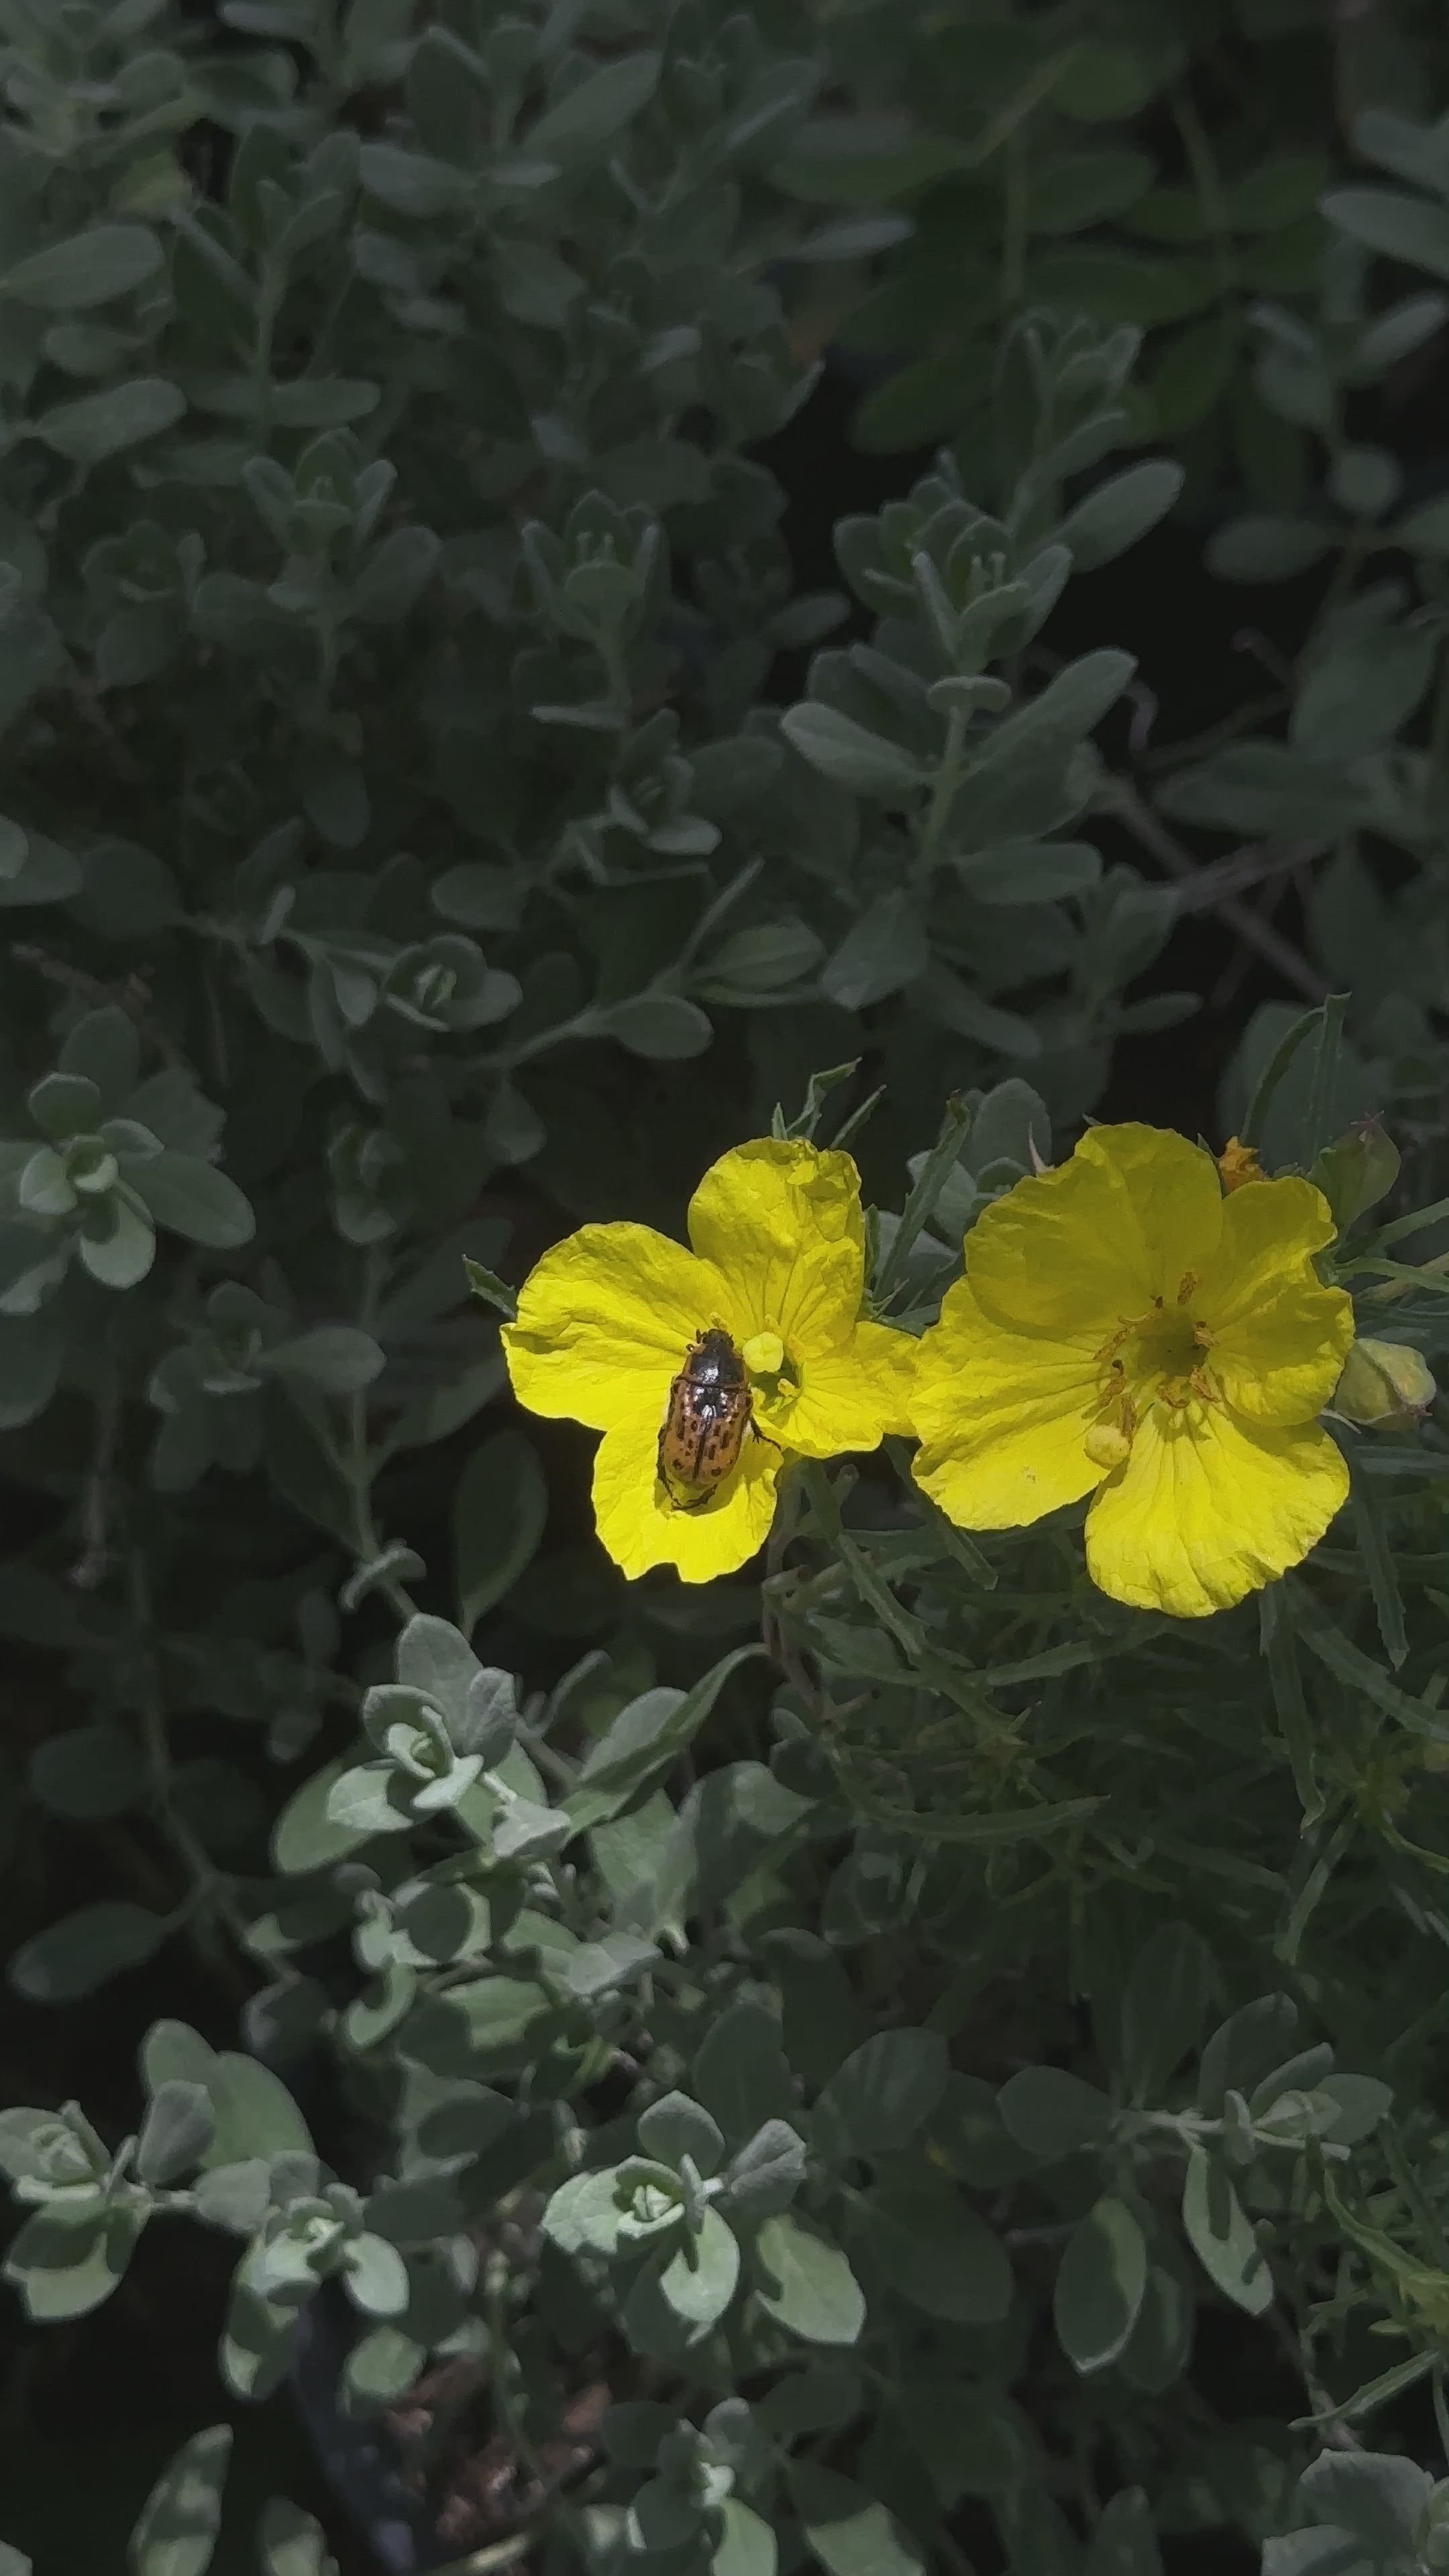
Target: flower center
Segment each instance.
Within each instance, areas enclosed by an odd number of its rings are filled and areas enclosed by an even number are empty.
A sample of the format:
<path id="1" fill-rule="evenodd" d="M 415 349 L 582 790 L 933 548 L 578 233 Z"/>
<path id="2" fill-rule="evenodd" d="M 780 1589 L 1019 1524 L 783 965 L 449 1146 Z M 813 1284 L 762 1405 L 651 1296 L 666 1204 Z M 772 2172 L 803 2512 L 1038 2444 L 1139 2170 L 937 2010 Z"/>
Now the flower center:
<path id="1" fill-rule="evenodd" d="M 779 1426 L 800 1393 L 800 1372 L 778 1331 L 767 1326 L 740 1346 L 754 1393 L 757 1418 Z"/>
<path id="2" fill-rule="evenodd" d="M 1196 1278 L 1187 1272 L 1171 1302 L 1158 1295 L 1141 1315 L 1122 1319 L 1119 1329 L 1095 1355 L 1099 1373 L 1099 1414 L 1086 1435 L 1087 1456 L 1110 1471 L 1125 1462 L 1142 1415 L 1154 1404 L 1179 1424 L 1192 1402 L 1215 1403 L 1222 1399 L 1204 1359 L 1213 1339 L 1210 1327 L 1193 1313 Z"/>

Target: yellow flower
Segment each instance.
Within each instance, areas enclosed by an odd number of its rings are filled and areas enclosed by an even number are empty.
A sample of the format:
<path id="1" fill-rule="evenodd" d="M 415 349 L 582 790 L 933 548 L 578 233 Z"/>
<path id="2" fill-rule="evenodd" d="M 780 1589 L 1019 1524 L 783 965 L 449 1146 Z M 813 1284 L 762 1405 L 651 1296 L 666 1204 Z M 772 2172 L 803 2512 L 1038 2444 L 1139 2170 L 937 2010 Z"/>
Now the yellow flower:
<path id="1" fill-rule="evenodd" d="M 534 1412 L 577 1419 L 604 1434 L 594 1463 L 593 1496 L 599 1537 L 627 1576 L 672 1563 L 685 1581 L 703 1582 L 738 1568 L 760 1548 L 773 1520 L 778 1482 L 791 1455 L 818 1458 L 875 1447 L 886 1433 L 910 1428 L 909 1397 L 917 1345 L 909 1335 L 859 1318 L 864 1289 L 864 1239 L 859 1173 L 848 1154 L 767 1138 L 732 1149 L 705 1174 L 688 1208 L 690 1250 L 638 1223 L 588 1224 L 545 1255 L 522 1286 L 517 1317 L 502 1336 L 514 1392 Z M 658 1476 L 657 1452 L 674 1382 L 700 1333 L 723 1329 L 743 1364 L 752 1409 L 735 1462 L 717 1484 L 676 1497 Z"/>
<path id="2" fill-rule="evenodd" d="M 1175 1134 L 1132 1123 L 1090 1130 L 1063 1167 L 1023 1180 L 983 1215 L 967 1241 L 968 1277 L 948 1291 L 940 1321 L 919 1343 L 914 1419 L 923 1442 L 914 1473 L 952 1520 L 965 1528 L 1019 1527 L 1092 1493 L 1086 1525 L 1087 1567 L 1099 1587 L 1119 1600 L 1188 1618 L 1226 1607 L 1298 1563 L 1321 1536 L 1348 1494 L 1342 1453 L 1314 1418 L 1331 1397 L 1354 1331 L 1349 1296 L 1318 1281 L 1312 1259 L 1334 1236 L 1325 1198 L 1302 1177 L 1267 1179 L 1224 1196 L 1212 1156 Z"/>

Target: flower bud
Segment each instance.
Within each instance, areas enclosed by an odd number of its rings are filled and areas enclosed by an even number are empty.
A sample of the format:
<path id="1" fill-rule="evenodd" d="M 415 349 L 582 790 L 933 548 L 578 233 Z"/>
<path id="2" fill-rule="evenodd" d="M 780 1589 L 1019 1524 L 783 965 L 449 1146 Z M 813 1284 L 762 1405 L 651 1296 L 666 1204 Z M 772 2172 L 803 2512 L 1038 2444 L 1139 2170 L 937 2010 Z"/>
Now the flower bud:
<path id="1" fill-rule="evenodd" d="M 1254 1147 L 1245 1145 L 1236 1135 L 1229 1140 L 1217 1160 L 1224 1193 L 1230 1193 L 1251 1182 L 1266 1178 Z"/>
<path id="2" fill-rule="evenodd" d="M 1401 1157 L 1377 1115 L 1368 1115 L 1359 1121 L 1318 1155 L 1308 1176 L 1326 1197 L 1340 1232 L 1387 1195 L 1399 1175 Z"/>
<path id="3" fill-rule="evenodd" d="M 1377 1430 L 1400 1429 L 1420 1422 L 1438 1393 L 1435 1380 L 1421 1354 L 1410 1346 L 1360 1338 L 1351 1346 L 1330 1409 L 1355 1424 Z"/>

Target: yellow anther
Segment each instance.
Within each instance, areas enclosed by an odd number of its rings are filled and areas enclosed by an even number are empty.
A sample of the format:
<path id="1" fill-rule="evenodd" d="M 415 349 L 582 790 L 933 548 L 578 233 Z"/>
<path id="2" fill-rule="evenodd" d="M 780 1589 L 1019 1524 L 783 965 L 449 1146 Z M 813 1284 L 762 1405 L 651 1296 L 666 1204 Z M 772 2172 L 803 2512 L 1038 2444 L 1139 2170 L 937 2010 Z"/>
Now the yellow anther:
<path id="1" fill-rule="evenodd" d="M 1093 1425 L 1085 1436 L 1084 1445 L 1087 1456 L 1092 1463 L 1110 1471 L 1124 1464 L 1130 1455 L 1131 1441 L 1127 1432 L 1117 1424 L 1109 1421 Z"/>

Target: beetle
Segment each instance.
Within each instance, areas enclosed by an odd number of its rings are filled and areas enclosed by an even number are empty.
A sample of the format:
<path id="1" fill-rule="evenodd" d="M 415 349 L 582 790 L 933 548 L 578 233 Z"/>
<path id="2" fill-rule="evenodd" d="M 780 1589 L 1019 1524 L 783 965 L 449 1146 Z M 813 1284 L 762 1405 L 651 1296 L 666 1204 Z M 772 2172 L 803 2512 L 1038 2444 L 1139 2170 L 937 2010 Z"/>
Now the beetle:
<path id="1" fill-rule="evenodd" d="M 719 1326 L 701 1329 L 686 1353 L 683 1367 L 673 1379 L 657 1449 L 657 1471 L 671 1502 L 681 1510 L 701 1509 L 737 1464 L 746 1432 L 763 1437 L 753 1419 L 753 1397 L 745 1361 L 728 1333 Z M 675 1486 L 699 1489 L 687 1500 L 680 1499 Z"/>

